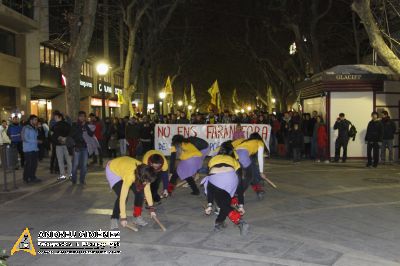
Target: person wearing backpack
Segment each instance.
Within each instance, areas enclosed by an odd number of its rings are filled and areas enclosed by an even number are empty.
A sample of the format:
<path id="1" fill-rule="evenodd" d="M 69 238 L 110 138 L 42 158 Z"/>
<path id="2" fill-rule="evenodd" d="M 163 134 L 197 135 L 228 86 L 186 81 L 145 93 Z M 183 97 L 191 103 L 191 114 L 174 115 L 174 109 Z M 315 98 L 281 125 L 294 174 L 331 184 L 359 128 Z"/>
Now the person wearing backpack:
<path id="1" fill-rule="evenodd" d="M 350 138 L 349 133 L 349 128 L 351 124 L 351 122 L 346 119 L 344 113 L 340 113 L 338 118 L 334 125 L 334 130 L 338 130 L 338 136 L 335 143 L 335 155 L 334 162 L 339 162 L 340 152 L 341 148 L 343 148 L 342 162 L 345 163 L 347 159 L 347 149 L 349 138 Z"/>
<path id="2" fill-rule="evenodd" d="M 396 130 L 396 125 L 394 122 L 390 117 L 387 111 L 383 111 L 382 113 L 382 117 L 383 133 L 383 138 L 381 150 L 381 160 L 383 164 L 385 164 L 386 158 L 386 149 L 390 150 L 389 151 L 389 164 L 393 164 L 393 143 L 394 135 L 397 129 Z"/>
<path id="3" fill-rule="evenodd" d="M 379 149 L 380 143 L 382 143 L 383 136 L 383 132 L 384 132 L 382 123 L 378 118 L 378 113 L 375 111 L 371 113 L 371 115 L 372 120 L 368 123 L 365 139 L 365 141 L 367 145 L 367 153 L 368 161 L 366 167 L 371 167 L 372 165 L 375 169 L 376 168 L 379 162 Z M 372 156 L 372 152 L 373 154 L 373 159 Z"/>

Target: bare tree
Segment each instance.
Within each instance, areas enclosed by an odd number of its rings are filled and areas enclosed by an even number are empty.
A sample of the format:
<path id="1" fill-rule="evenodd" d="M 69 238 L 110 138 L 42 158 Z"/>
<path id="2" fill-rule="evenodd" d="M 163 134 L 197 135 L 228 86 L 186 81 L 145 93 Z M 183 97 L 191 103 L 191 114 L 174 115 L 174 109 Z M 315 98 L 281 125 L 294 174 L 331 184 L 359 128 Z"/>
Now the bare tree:
<path id="1" fill-rule="evenodd" d="M 365 29 L 368 35 L 372 48 L 377 52 L 379 56 L 395 73 L 400 74 L 400 60 L 384 40 L 382 32 L 379 28 L 371 10 L 370 4 L 370 0 L 354 0 L 352 5 L 352 9 L 356 12 L 362 21 Z"/>
<path id="2" fill-rule="evenodd" d="M 132 95 L 135 90 L 135 86 L 132 85 L 131 79 L 132 67 L 134 62 L 135 52 L 136 39 L 139 28 L 146 11 L 150 6 L 153 0 L 142 1 L 138 0 L 130 0 L 132 1 L 125 0 L 121 0 L 121 8 L 123 15 L 124 22 L 128 29 L 128 45 L 127 54 L 125 58 L 124 71 L 124 96 L 127 102 L 129 109 L 125 108 L 121 111 L 125 115 L 129 112 L 131 116 L 135 114 L 131 104 L 132 100 Z"/>
<path id="3" fill-rule="evenodd" d="M 70 33 L 70 45 L 67 59 L 62 66 L 62 72 L 65 76 L 67 80 L 65 91 L 66 99 L 66 112 L 70 115 L 73 120 L 75 120 L 77 116 L 77 110 L 80 110 L 80 79 L 81 67 L 88 55 L 88 50 L 92 36 L 95 22 L 95 17 L 97 6 L 97 0 L 75 0 L 73 13 L 68 14 L 68 18 Z"/>

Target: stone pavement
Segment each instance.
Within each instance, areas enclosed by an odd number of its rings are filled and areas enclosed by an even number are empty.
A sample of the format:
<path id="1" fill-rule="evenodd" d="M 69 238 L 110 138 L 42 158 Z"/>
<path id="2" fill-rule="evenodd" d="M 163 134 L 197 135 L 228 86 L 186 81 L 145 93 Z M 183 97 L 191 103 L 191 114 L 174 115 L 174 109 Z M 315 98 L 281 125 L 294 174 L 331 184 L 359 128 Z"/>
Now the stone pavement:
<path id="1" fill-rule="evenodd" d="M 172 197 L 165 200 L 157 209 L 159 219 L 166 225 L 167 231 L 163 232 L 152 222 L 145 228 L 136 233 L 121 228 L 121 255 L 38 255 L 34 257 L 20 252 L 6 260 L 9 265 L 232 265 L 375 265 L 400 265 L 400 166 L 383 166 L 377 169 L 365 169 L 362 162 L 342 164 L 316 164 L 309 162 L 293 165 L 286 161 L 269 160 L 265 167 L 268 175 L 279 187 L 275 190 L 269 187 L 264 201 L 258 201 L 252 190 L 246 193 L 246 219 L 251 225 L 249 234 L 243 238 L 231 223 L 226 230 L 215 235 L 212 231 L 214 217 L 203 216 L 202 207 L 205 202 L 203 197 L 190 196 L 188 188 L 180 188 Z M 13 197 L 0 202 L 0 248 L 8 252 L 25 227 L 29 227 L 34 240 L 40 230 L 107 230 L 109 226 L 109 213 L 116 197 L 109 188 L 102 171 L 92 171 L 88 174 L 86 187 L 73 186 L 68 182 L 52 182 L 23 198 Z M 127 206 L 131 206 L 133 202 L 131 197 Z"/>

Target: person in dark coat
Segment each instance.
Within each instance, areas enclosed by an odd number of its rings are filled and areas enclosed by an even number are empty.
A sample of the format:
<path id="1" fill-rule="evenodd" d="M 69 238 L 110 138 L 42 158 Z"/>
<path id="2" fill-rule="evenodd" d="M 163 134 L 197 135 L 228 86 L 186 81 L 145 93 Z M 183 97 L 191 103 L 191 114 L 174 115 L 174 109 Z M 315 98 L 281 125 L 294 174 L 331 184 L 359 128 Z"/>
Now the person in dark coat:
<path id="1" fill-rule="evenodd" d="M 302 151 L 304 147 L 304 136 L 302 132 L 299 128 L 299 124 L 294 122 L 293 126 L 293 130 L 289 132 L 289 143 L 291 147 L 293 158 L 293 162 L 295 163 L 299 163 L 300 161 Z"/>
<path id="2" fill-rule="evenodd" d="M 338 162 L 339 161 L 340 153 L 341 148 L 343 148 L 342 162 L 346 162 L 347 158 L 347 148 L 349 140 L 349 128 L 351 124 L 351 122 L 346 119 L 344 113 L 340 113 L 338 118 L 334 125 L 334 130 L 338 130 L 338 136 L 335 143 L 335 157 L 334 162 Z"/>
<path id="3" fill-rule="evenodd" d="M 74 140 L 74 154 L 73 158 L 72 179 L 71 178 L 72 184 L 76 184 L 77 180 L 77 173 L 79 167 L 80 169 L 80 183 L 81 185 L 85 184 L 85 179 L 87 171 L 88 151 L 86 142 L 84 136 L 93 137 L 94 133 L 89 127 L 87 120 L 86 112 L 80 111 L 78 115 L 78 121 L 75 123 L 73 123 L 70 133 L 70 137 Z"/>
<path id="4" fill-rule="evenodd" d="M 371 115 L 372 119 L 368 124 L 365 139 L 365 141 L 367 145 L 367 153 L 368 161 L 366 166 L 369 167 L 374 166 L 372 167 L 376 168 L 379 162 L 379 146 L 383 139 L 383 132 L 384 132 L 382 123 L 378 118 L 378 114 L 375 110 Z M 373 154 L 373 159 L 372 156 L 372 152 Z"/>
<path id="5" fill-rule="evenodd" d="M 381 160 L 383 164 L 385 164 L 386 158 L 386 149 L 388 149 L 389 153 L 388 158 L 389 156 L 389 164 L 393 164 L 393 144 L 394 134 L 396 133 L 397 127 L 396 129 L 396 125 L 394 122 L 390 117 L 387 111 L 383 111 L 382 113 L 382 117 L 383 133 L 383 137 L 381 151 Z"/>

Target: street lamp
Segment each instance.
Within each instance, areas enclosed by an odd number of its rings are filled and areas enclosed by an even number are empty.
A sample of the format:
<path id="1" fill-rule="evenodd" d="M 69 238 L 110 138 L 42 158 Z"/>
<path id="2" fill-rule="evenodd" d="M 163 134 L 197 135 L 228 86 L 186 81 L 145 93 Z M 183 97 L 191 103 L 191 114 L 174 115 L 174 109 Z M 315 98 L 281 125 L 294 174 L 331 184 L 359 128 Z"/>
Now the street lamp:
<path id="1" fill-rule="evenodd" d="M 163 100 L 164 98 L 165 100 L 166 94 L 165 92 L 164 92 L 160 92 L 159 94 L 159 98 Z"/>
<path id="2" fill-rule="evenodd" d="M 243 113 L 246 111 L 243 109 L 241 109 L 240 112 Z"/>
<path id="3" fill-rule="evenodd" d="M 249 111 L 251 111 L 252 107 L 250 106 L 248 106 L 247 109 Z"/>
<path id="4" fill-rule="evenodd" d="M 162 100 L 158 103 L 160 103 L 160 112 L 163 116 L 164 114 L 164 109 L 163 104 L 164 100 L 166 97 L 166 93 L 163 91 L 162 90 L 159 94 L 159 98 Z"/>
<path id="5" fill-rule="evenodd" d="M 105 91 L 104 76 L 108 73 L 109 67 L 109 66 L 107 63 L 103 62 L 99 62 L 96 66 L 96 70 L 101 79 L 101 83 L 102 89 L 101 93 L 102 99 L 102 117 L 104 120 L 106 115 L 105 102 Z"/>
<path id="6" fill-rule="evenodd" d="M 188 105 L 188 109 L 190 112 L 193 108 L 193 106 L 192 105 Z"/>
<path id="7" fill-rule="evenodd" d="M 276 99 L 274 98 L 272 98 L 271 102 L 275 104 L 276 103 Z"/>
<path id="8" fill-rule="evenodd" d="M 183 103 L 180 99 L 178 102 L 178 106 L 180 107 L 184 104 Z"/>

